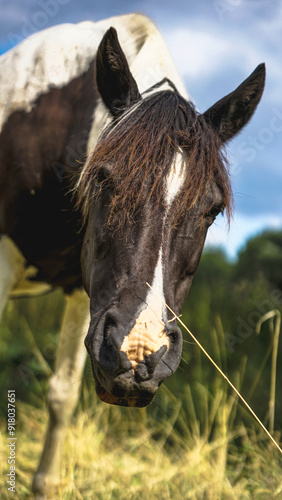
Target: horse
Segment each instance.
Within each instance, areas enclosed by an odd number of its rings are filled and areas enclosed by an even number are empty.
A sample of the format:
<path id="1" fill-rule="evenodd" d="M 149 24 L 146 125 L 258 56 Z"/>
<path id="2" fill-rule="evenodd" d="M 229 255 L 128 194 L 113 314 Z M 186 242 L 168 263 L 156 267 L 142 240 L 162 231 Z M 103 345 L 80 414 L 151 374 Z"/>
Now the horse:
<path id="1" fill-rule="evenodd" d="M 42 457 L 33 481 L 33 492 L 41 498 L 59 482 L 60 449 L 63 444 L 65 431 L 76 407 L 87 350 L 90 356 L 97 395 L 105 403 L 142 408 L 149 404 L 161 383 L 176 371 L 181 358 L 182 335 L 175 318 L 165 307 L 165 302 L 179 315 L 197 269 L 208 229 L 218 214 L 225 212 L 230 219 L 232 208 L 232 191 L 224 147 L 250 120 L 262 96 L 265 78 L 265 64 L 260 64 L 244 82 L 203 113 L 198 112 L 188 96 L 161 35 L 151 20 L 141 14 L 130 14 L 98 22 L 59 25 L 34 34 L 1 57 L 0 88 L 0 273 L 0 314 L 10 296 L 45 293 L 59 286 L 65 294 L 66 301 L 56 362 L 48 393 L 49 421 Z"/>

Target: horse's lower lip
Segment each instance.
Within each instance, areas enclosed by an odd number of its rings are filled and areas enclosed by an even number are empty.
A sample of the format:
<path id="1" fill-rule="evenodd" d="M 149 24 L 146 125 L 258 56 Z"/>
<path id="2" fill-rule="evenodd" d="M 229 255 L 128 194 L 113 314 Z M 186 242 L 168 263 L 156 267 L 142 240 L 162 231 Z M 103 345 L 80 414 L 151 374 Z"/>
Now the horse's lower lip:
<path id="1" fill-rule="evenodd" d="M 104 389 L 100 383 L 96 381 L 96 392 L 98 396 L 102 401 L 106 403 L 120 406 L 133 407 L 139 407 L 139 408 L 147 406 L 152 400 L 154 395 L 146 395 L 146 397 L 118 397 L 111 394 Z"/>

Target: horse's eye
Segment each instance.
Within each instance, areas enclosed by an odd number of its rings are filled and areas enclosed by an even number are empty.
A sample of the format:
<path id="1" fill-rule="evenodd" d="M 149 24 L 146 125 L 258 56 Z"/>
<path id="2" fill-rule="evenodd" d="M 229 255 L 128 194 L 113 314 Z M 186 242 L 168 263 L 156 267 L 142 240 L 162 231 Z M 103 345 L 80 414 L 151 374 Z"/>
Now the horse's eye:
<path id="1" fill-rule="evenodd" d="M 95 180 L 95 186 L 100 188 L 104 190 L 107 189 L 112 191 L 113 189 L 113 184 L 109 169 L 103 168 L 101 168 L 98 172 L 96 177 Z"/>
<path id="2" fill-rule="evenodd" d="M 224 211 L 224 207 L 221 205 L 217 206 L 215 206 L 210 208 L 204 215 L 207 220 L 208 218 L 208 220 L 211 224 L 221 212 L 222 215 Z"/>

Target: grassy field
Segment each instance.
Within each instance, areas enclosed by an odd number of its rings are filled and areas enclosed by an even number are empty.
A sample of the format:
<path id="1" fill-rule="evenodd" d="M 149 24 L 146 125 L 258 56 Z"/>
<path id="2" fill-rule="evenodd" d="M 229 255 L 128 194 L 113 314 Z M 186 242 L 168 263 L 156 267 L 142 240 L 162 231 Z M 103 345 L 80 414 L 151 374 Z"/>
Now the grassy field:
<path id="1" fill-rule="evenodd" d="M 233 396 L 229 396 L 219 380 L 216 395 L 212 399 L 203 386 L 194 387 L 194 396 L 190 388 L 186 387 L 189 415 L 169 391 L 164 387 L 150 410 L 132 410 L 110 407 L 97 401 L 91 390 L 84 383 L 82 398 L 76 415 L 68 433 L 61 460 L 61 487 L 56 493 L 55 499 L 147 500 L 186 499 L 217 500 L 226 499 L 255 500 L 282 499 L 282 477 L 281 472 L 282 460 L 278 452 L 258 430 L 233 425 L 238 403 Z M 0 498 L 32 498 L 30 488 L 32 479 L 42 448 L 42 441 L 46 425 L 46 411 L 18 401 L 17 410 L 17 495 L 9 494 L 5 480 L 0 488 Z M 1 455 L 2 478 L 7 472 L 7 456 L 5 424 L 2 420 Z M 204 414 L 196 415 L 192 397 L 201 397 L 206 410 Z M 161 405 L 164 418 L 160 418 L 154 409 Z"/>
<path id="2" fill-rule="evenodd" d="M 206 500 L 282 500 L 282 456 L 244 408 L 219 374 L 215 370 L 212 379 L 197 374 L 196 381 L 182 385 L 178 392 L 163 385 L 148 409 L 129 409 L 109 406 L 97 400 L 88 364 L 82 384 L 82 393 L 77 411 L 67 434 L 66 445 L 62 451 L 60 472 L 61 486 L 52 499 L 93 500 L 181 500 L 185 499 Z M 0 462 L 2 482 L 0 488 L 0 498 L 32 498 L 31 489 L 32 478 L 40 457 L 47 420 L 45 402 L 47 375 L 51 374 L 56 333 L 62 304 L 60 295 L 40 299 L 36 302 L 9 303 L 5 312 L 1 328 L 3 358 L 1 380 L 2 405 Z M 16 494 L 8 492 L 6 480 L 8 455 L 5 412 L 7 381 L 14 374 L 18 375 L 17 406 Z M 42 317 L 46 330 L 40 332 L 40 339 L 44 339 L 40 345 L 32 332 L 37 331 Z M 245 369 L 242 364 L 234 384 L 240 387 Z M 210 361 L 202 356 L 201 362 L 203 366 Z M 27 367 L 27 371 L 18 371 L 19 362 L 21 367 Z M 220 352 L 224 345 L 214 342 Z M 48 300 L 53 314 L 48 313 Z M 58 310 L 54 315 L 54 300 Z M 276 441 L 282 438 L 276 432 Z"/>

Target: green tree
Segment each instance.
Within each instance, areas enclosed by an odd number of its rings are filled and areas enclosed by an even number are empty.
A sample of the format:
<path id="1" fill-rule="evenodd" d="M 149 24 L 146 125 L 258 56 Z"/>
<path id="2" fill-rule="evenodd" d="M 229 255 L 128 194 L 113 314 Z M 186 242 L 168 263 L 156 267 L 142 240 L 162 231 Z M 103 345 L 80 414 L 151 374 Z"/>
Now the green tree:
<path id="1" fill-rule="evenodd" d="M 243 277 L 247 280 L 252 281 L 262 274 L 269 283 L 270 287 L 282 289 L 282 231 L 267 230 L 249 240 L 243 249 L 239 254 L 236 269 L 237 280 Z"/>

